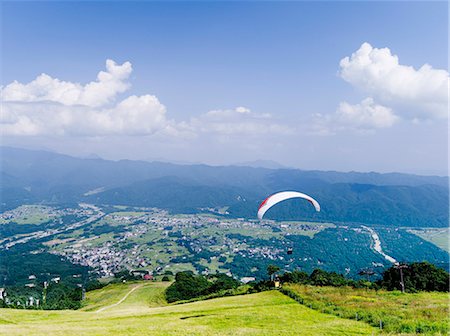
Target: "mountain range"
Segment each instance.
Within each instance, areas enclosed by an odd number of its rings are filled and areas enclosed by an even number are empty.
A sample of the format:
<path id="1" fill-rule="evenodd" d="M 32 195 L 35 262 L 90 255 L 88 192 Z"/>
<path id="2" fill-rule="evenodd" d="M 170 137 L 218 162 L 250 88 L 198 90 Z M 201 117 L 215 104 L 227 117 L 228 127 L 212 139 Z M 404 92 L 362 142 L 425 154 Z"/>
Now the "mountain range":
<path id="1" fill-rule="evenodd" d="M 287 168 L 269 168 L 242 166 L 181 165 L 170 163 L 123 160 L 113 161 L 96 158 L 78 158 L 51 152 L 28 150 L 1 146 L 0 191 L 2 212 L 22 204 L 63 204 L 81 202 L 100 204 L 157 207 L 176 213 L 187 213 L 226 208 L 227 216 L 255 218 L 259 203 L 272 193 L 283 190 L 296 190 L 309 194 L 318 200 L 323 210 L 317 214 L 307 202 L 299 200 L 289 200 L 267 212 L 266 218 L 285 220 L 306 220 L 365 223 L 401 227 L 446 227 L 449 221 L 449 198 L 448 177 L 416 175 L 397 173 L 310 171 Z"/>

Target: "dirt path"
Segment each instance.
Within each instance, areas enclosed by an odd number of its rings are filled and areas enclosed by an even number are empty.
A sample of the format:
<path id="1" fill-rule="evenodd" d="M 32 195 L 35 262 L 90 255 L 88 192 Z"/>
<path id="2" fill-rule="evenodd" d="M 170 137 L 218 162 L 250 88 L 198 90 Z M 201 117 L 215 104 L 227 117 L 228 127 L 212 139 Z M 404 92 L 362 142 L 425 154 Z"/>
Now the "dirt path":
<path id="1" fill-rule="evenodd" d="M 134 286 L 130 291 L 125 294 L 125 296 L 116 303 L 111 305 L 107 306 L 101 308 L 96 311 L 97 313 L 113 307 L 117 306 L 123 302 L 132 292 L 139 288 L 143 286 L 142 284 L 140 285 Z"/>

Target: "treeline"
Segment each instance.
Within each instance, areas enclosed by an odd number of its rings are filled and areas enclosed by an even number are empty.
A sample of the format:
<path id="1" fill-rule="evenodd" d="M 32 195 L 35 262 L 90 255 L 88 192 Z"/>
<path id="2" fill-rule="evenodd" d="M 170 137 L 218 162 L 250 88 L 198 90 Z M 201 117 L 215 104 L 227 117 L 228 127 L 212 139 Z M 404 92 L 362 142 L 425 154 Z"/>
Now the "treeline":
<path id="1" fill-rule="evenodd" d="M 224 291 L 237 289 L 241 283 L 233 278 L 221 273 L 207 276 L 195 275 L 190 271 L 176 273 L 175 282 L 169 286 L 165 292 L 167 301 L 172 302 L 184 300 L 188 300 L 219 293 Z M 232 295 L 232 292 L 228 293 Z"/>
<path id="2" fill-rule="evenodd" d="M 166 301 L 171 302 L 203 298 L 258 292 L 274 288 L 275 283 L 288 283 L 318 286 L 327 286 L 340 287 L 347 286 L 355 288 L 383 289 L 392 290 L 401 290 L 400 272 L 394 265 L 385 271 L 382 278 L 374 282 L 363 279 L 356 280 L 347 278 L 343 275 L 335 272 L 330 272 L 320 269 L 315 269 L 311 274 L 301 271 L 286 272 L 276 275 L 280 270 L 279 266 L 269 265 L 266 272 L 271 279 L 250 283 L 244 290 L 236 291 L 242 284 L 235 279 L 222 273 L 208 276 L 196 275 L 190 271 L 180 272 L 176 274 L 174 283 L 169 286 L 166 291 Z M 427 262 L 405 264 L 406 268 L 402 268 L 404 285 L 407 292 L 428 291 L 434 291 L 449 292 L 449 273 Z"/>
<path id="3" fill-rule="evenodd" d="M 83 290 L 81 287 L 68 285 L 63 283 L 51 283 L 45 288 L 10 287 L 6 288 L 6 294 L 3 300 L 0 300 L 0 308 L 31 309 L 55 310 L 70 309 L 78 309 L 81 307 L 83 296 Z"/>
<path id="4" fill-rule="evenodd" d="M 384 271 L 381 279 L 374 282 L 362 279 L 359 280 L 349 279 L 342 275 L 335 272 L 328 272 L 320 269 L 316 269 L 310 274 L 300 271 L 287 272 L 282 274 L 278 277 L 281 283 L 290 283 L 305 284 L 317 286 L 332 286 L 336 287 L 347 286 L 358 288 L 385 289 L 390 290 L 401 290 L 402 288 L 400 271 L 396 266 L 392 266 Z M 450 292 L 450 277 L 448 272 L 428 262 L 416 262 L 414 263 L 404 264 L 402 270 L 404 287 L 406 292 L 429 291 Z M 268 275 L 272 277 L 280 269 L 276 266 L 270 264 L 267 269 Z M 256 284 L 256 288 L 263 288 L 272 286 L 272 281 L 263 281 Z"/>
<path id="5" fill-rule="evenodd" d="M 404 286 L 406 291 L 414 292 L 415 291 L 432 291 L 449 292 L 449 273 L 442 269 L 428 262 L 422 262 L 418 263 L 411 263 L 406 265 L 407 267 L 402 270 Z M 383 272 L 383 278 L 377 282 L 381 287 L 390 290 L 401 290 L 401 279 L 399 269 L 392 267 Z"/>
<path id="6" fill-rule="evenodd" d="M 37 286 L 45 281 L 49 282 L 52 277 L 60 277 L 61 281 L 71 284 L 85 283 L 88 281 L 90 268 L 82 265 L 74 264 L 64 257 L 47 252 L 49 248 L 37 242 L 30 242 L 25 244 L 17 244 L 7 250 L 2 248 L 0 251 L 0 287 L 5 287 L 22 286 L 31 282 Z M 28 280 L 30 275 L 34 275 L 36 279 L 32 281 Z M 30 253 L 33 251 L 40 251 L 37 253 Z"/>

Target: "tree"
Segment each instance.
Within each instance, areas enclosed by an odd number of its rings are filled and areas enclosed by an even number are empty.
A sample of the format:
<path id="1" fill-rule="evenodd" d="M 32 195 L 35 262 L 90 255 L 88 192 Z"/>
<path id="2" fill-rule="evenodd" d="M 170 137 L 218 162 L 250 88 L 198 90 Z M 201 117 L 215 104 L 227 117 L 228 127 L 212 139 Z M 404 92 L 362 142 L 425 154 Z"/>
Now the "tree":
<path id="1" fill-rule="evenodd" d="M 434 291 L 449 292 L 449 274 L 445 270 L 441 269 L 430 263 L 426 262 L 416 262 L 408 264 L 408 267 L 403 269 L 403 279 L 406 291 Z M 383 277 L 380 282 L 380 285 L 389 290 L 401 289 L 400 271 L 394 266 L 392 266 L 383 273 Z"/>
<path id="2" fill-rule="evenodd" d="M 211 276 L 211 278 L 215 278 L 215 280 L 209 288 L 207 293 L 212 293 L 217 292 L 222 290 L 233 289 L 237 288 L 240 284 L 240 282 L 233 278 L 223 273 L 218 273 L 218 274 Z"/>
<path id="3" fill-rule="evenodd" d="M 168 302 L 172 302 L 181 300 L 185 300 L 197 297 L 202 295 L 206 291 L 210 284 L 204 277 L 200 276 L 194 276 L 192 272 L 187 271 L 185 272 L 178 272 L 175 277 L 175 282 L 168 287 L 166 291 L 166 298 Z"/>
<path id="4" fill-rule="evenodd" d="M 94 280 L 90 280 L 86 285 L 85 289 L 86 291 L 90 291 L 102 288 L 107 285 L 104 283 L 102 283 L 96 279 L 92 279 Z"/>
<path id="5" fill-rule="evenodd" d="M 280 278 L 283 282 L 296 283 L 305 284 L 309 282 L 309 275 L 305 272 L 296 270 L 296 271 L 284 273 Z"/>
<path id="6" fill-rule="evenodd" d="M 279 267 L 275 265 L 270 264 L 267 268 L 267 272 L 270 277 L 271 281 L 273 281 L 273 275 L 280 270 L 280 267 Z"/>
<path id="7" fill-rule="evenodd" d="M 315 269 L 311 274 L 309 278 L 310 278 L 311 285 L 312 284 L 318 286 L 336 286 L 334 287 L 344 286 L 348 284 L 348 280 L 342 275 L 335 272 L 329 272 L 319 269 Z"/>

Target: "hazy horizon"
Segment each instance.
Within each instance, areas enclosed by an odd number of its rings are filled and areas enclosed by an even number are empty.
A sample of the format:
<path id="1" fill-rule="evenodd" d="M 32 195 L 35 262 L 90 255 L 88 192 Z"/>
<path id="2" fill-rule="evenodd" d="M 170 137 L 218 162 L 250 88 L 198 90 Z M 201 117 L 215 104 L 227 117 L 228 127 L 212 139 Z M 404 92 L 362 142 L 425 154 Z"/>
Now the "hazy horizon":
<path id="1" fill-rule="evenodd" d="M 415 175 L 422 176 L 428 176 L 449 177 L 447 173 L 442 174 L 430 172 L 426 172 L 422 173 L 418 172 L 398 171 L 377 171 L 373 170 L 369 171 L 345 170 L 321 169 L 306 169 L 302 167 L 286 166 L 277 161 L 271 160 L 259 159 L 248 161 L 236 162 L 232 162 L 225 164 L 217 164 L 205 162 L 183 161 L 171 160 L 163 157 L 155 158 L 139 159 L 117 158 L 106 158 L 94 153 L 90 153 L 86 155 L 79 155 L 68 153 L 59 152 L 51 149 L 39 148 L 30 148 L 0 145 L 0 151 L 4 148 L 10 148 L 24 150 L 48 152 L 80 159 L 96 159 L 117 162 L 123 160 L 139 161 L 151 163 L 154 162 L 160 162 L 181 165 L 204 165 L 214 167 L 239 166 L 258 168 L 275 169 L 292 169 L 308 171 L 316 171 L 346 173 L 368 173 L 387 174 L 394 173 Z"/>

